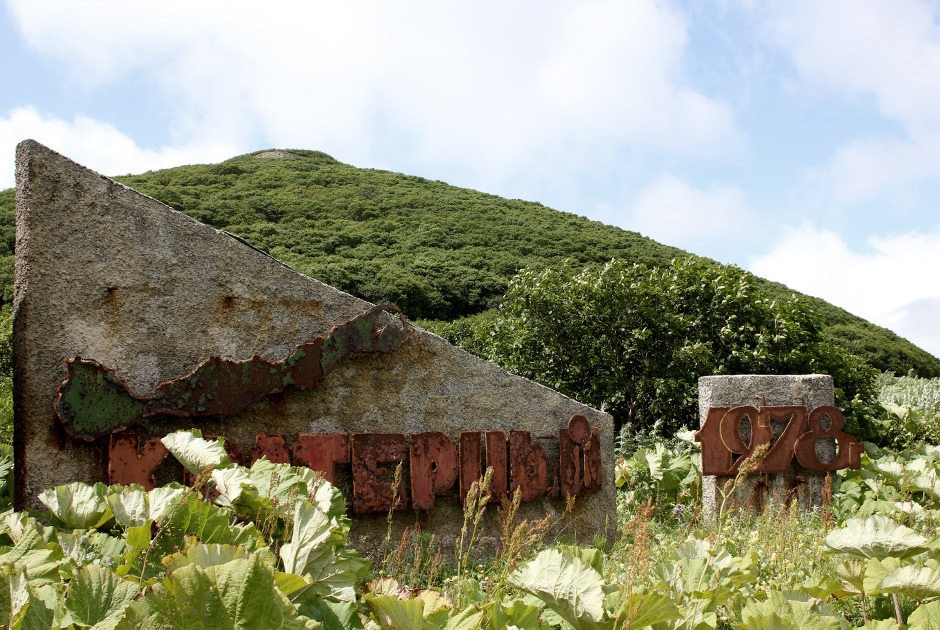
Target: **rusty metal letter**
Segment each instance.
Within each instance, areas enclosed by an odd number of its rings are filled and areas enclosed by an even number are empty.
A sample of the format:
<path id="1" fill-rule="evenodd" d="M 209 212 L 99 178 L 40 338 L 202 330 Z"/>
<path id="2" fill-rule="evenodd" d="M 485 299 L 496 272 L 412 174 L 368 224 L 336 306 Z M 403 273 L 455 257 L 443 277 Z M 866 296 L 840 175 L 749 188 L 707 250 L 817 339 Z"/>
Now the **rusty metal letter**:
<path id="1" fill-rule="evenodd" d="M 410 463 L 412 507 L 416 510 L 428 510 L 434 507 L 436 494 L 450 489 L 457 480 L 458 472 L 457 452 L 453 442 L 446 434 L 439 432 L 410 433 Z"/>
<path id="2" fill-rule="evenodd" d="M 566 497 L 575 496 L 581 493 L 582 486 L 582 451 L 581 446 L 572 440 L 568 429 L 562 427 L 559 431 L 559 456 L 561 496 Z"/>
<path id="3" fill-rule="evenodd" d="M 785 473 L 789 470 L 794 454 L 794 447 L 797 441 L 805 432 L 807 423 L 807 407 L 800 405 L 762 407 L 757 410 L 762 424 L 769 427 L 773 432 L 773 422 L 787 421 L 787 424 L 781 434 L 773 444 L 761 461 L 757 472 L 766 473 Z"/>
<path id="4" fill-rule="evenodd" d="M 482 435 L 480 431 L 474 432 L 461 432 L 459 439 L 459 460 L 460 464 L 459 485 L 459 495 L 461 504 L 465 504 L 467 495 L 473 483 L 479 480 L 482 476 Z"/>
<path id="5" fill-rule="evenodd" d="M 255 441 L 255 443 L 252 454 L 252 464 L 263 457 L 266 457 L 271 463 L 286 464 L 291 464 L 289 452 L 287 448 L 285 438 L 281 435 L 257 435 Z"/>
<path id="6" fill-rule="evenodd" d="M 602 482 L 602 469 L 600 445 L 600 429 L 595 427 L 592 430 L 591 438 L 588 444 L 584 448 L 584 463 L 582 479 L 582 493 L 586 495 L 594 494 L 600 491 Z"/>
<path id="7" fill-rule="evenodd" d="M 813 409 L 809 414 L 807 424 L 810 429 L 797 440 L 794 449 L 795 454 L 800 464 L 807 469 L 827 472 L 849 467 L 856 469 L 860 468 L 860 456 L 864 449 L 861 443 L 852 435 L 842 432 L 844 425 L 844 417 L 838 409 L 832 406 L 821 406 Z M 816 443 L 820 438 L 828 436 L 836 441 L 838 452 L 834 460 L 828 463 L 821 462 L 815 452 Z M 822 428 L 822 420 L 823 416 L 828 416 L 830 421 L 828 428 Z"/>
<path id="8" fill-rule="evenodd" d="M 484 436 L 486 451 L 486 466 L 493 469 L 492 481 L 488 490 L 490 497 L 489 503 L 499 503 L 509 498 L 508 489 L 508 476 L 507 443 L 504 431 L 485 431 Z"/>
<path id="9" fill-rule="evenodd" d="M 167 456 L 169 452 L 157 436 L 149 438 L 141 450 L 139 447 L 139 436 L 134 434 L 112 434 L 110 437 L 108 461 L 108 483 L 125 485 L 134 484 L 139 484 L 149 491 L 155 488 L 154 472 Z"/>
<path id="10" fill-rule="evenodd" d="M 705 422 L 695 436 L 695 441 L 701 443 L 702 453 L 702 475 L 725 475 L 730 471 L 734 455 L 723 444 L 720 435 L 720 424 L 723 417 L 731 408 L 727 406 L 709 407 Z"/>
<path id="11" fill-rule="evenodd" d="M 320 473 L 326 481 L 335 485 L 336 463 L 346 463 L 350 462 L 349 445 L 349 438 L 347 434 L 298 434 L 294 444 L 293 454 L 296 464 L 305 466 Z"/>
<path id="12" fill-rule="evenodd" d="M 548 488 L 548 473 L 547 454 L 541 446 L 531 443 L 530 431 L 511 431 L 510 436 L 510 472 L 511 476 L 510 491 L 514 493 L 516 489 L 520 488 L 522 501 L 530 501 L 541 497 Z"/>
<path id="13" fill-rule="evenodd" d="M 407 453 L 407 442 L 404 434 L 353 434 L 351 443 L 352 453 L 353 497 L 353 509 L 354 513 L 379 512 L 386 512 L 393 507 L 400 509 L 407 507 L 408 501 L 404 478 L 398 488 L 397 497 L 393 497 L 392 483 L 380 481 L 390 471 L 378 464 L 396 464 L 403 461 Z"/>

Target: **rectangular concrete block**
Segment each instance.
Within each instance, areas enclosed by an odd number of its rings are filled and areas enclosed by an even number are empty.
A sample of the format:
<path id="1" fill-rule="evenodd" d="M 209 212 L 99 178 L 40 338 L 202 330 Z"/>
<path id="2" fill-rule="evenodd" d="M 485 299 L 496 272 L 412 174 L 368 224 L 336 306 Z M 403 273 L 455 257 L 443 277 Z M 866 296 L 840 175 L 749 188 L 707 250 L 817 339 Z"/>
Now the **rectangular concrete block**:
<path id="1" fill-rule="evenodd" d="M 834 385 L 832 377 L 827 375 L 733 375 L 729 376 L 707 376 L 699 378 L 699 402 L 700 426 L 704 425 L 710 407 L 717 407 L 802 405 L 811 408 L 834 405 Z M 818 506 L 822 504 L 826 473 L 808 470 L 799 465 L 794 459 L 787 474 L 751 474 L 739 488 L 734 499 L 737 505 L 760 510 L 770 501 L 787 502 L 796 498 L 801 506 Z M 722 491 L 733 477 L 720 475 L 704 475 L 703 480 L 703 508 L 706 515 L 716 516 L 722 504 Z M 820 439 L 817 451 L 822 461 L 831 461 L 835 454 L 835 444 L 830 438 Z M 774 426 L 774 441 L 782 434 L 783 426 Z"/>

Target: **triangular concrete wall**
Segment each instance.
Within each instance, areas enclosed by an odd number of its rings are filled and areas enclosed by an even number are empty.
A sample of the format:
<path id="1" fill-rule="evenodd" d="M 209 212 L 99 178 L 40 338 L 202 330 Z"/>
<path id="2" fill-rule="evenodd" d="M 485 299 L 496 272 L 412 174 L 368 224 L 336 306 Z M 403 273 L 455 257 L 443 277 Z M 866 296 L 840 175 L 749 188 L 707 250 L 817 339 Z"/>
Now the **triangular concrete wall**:
<path id="1" fill-rule="evenodd" d="M 79 165 L 33 141 L 24 141 L 17 149 L 15 320 L 14 324 L 16 504 L 33 506 L 40 491 L 72 480 L 105 481 L 108 437 L 85 443 L 68 437 L 52 410 L 57 388 L 67 374 L 63 359 L 78 354 L 113 369 L 139 395 L 151 394 L 158 383 L 182 376 L 211 355 L 243 360 L 254 354 L 280 361 L 295 347 L 362 313 L 371 305 L 306 276 L 238 240 Z M 314 391 L 289 390 L 252 405 L 235 416 L 192 419 L 157 416 L 143 420 L 131 430 L 145 437 L 197 425 L 207 434 L 220 434 L 249 447 L 257 434 L 415 432 L 440 430 L 455 439 L 462 430 L 531 430 L 535 435 L 556 434 L 573 414 L 583 414 L 601 430 L 603 488 L 598 494 L 579 498 L 576 510 L 578 533 L 589 536 L 614 524 L 613 427 L 609 416 L 463 352 L 430 333 L 417 330 L 399 351 L 387 354 L 350 356 Z M 462 519 L 456 500 L 449 500 L 419 517 L 409 510 L 397 520 L 405 525 L 420 522 L 446 539 L 458 532 Z M 522 519 L 561 513 L 565 501 L 545 499 L 524 505 Z M 354 530 L 367 538 L 385 534 L 384 519 L 358 518 Z"/>

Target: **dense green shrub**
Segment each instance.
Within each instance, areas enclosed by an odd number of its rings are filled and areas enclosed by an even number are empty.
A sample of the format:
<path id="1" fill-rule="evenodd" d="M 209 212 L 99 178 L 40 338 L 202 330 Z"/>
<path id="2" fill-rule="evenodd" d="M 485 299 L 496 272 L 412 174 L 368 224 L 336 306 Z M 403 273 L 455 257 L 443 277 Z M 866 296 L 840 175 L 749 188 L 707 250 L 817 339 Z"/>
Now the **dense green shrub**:
<path id="1" fill-rule="evenodd" d="M 697 378 L 714 374 L 790 374 L 825 373 L 834 376 L 839 404 L 857 399 L 864 405 L 873 398 L 873 369 L 826 338 L 815 315 L 796 297 L 782 302 L 766 297 L 749 274 L 733 266 L 718 267 L 687 258 L 662 269 L 616 260 L 602 267 L 576 272 L 572 266 L 538 271 L 526 270 L 513 280 L 498 316 L 435 328 L 439 332 L 509 369 L 613 414 L 618 424 L 648 429 L 655 426 L 664 436 L 697 423 Z M 849 424 L 850 430 L 868 438 L 865 428 Z"/>

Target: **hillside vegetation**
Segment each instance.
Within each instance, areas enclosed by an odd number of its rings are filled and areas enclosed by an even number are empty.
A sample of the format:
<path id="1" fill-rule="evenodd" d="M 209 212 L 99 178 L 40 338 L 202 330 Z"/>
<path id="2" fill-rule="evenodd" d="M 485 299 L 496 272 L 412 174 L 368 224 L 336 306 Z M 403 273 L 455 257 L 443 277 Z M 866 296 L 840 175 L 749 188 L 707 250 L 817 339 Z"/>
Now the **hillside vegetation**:
<path id="1" fill-rule="evenodd" d="M 631 232 L 522 200 L 511 200 L 418 177 L 345 165 L 318 151 L 291 150 L 295 157 L 268 159 L 245 154 L 215 165 L 193 165 L 115 178 L 124 183 L 210 225 L 238 235 L 304 273 L 372 302 L 395 301 L 412 318 L 449 320 L 482 312 L 498 304 L 512 277 L 521 269 L 555 267 L 567 259 L 575 266 L 599 265 L 614 258 L 660 267 L 690 254 Z M 830 337 L 847 350 L 864 358 L 878 369 L 929 377 L 940 376 L 940 361 L 904 339 L 818 299 L 806 297 Z M 12 299 L 13 190 L 0 191 L 0 297 L 5 308 Z M 794 292 L 779 284 L 762 281 L 762 288 L 772 297 L 788 299 Z"/>

